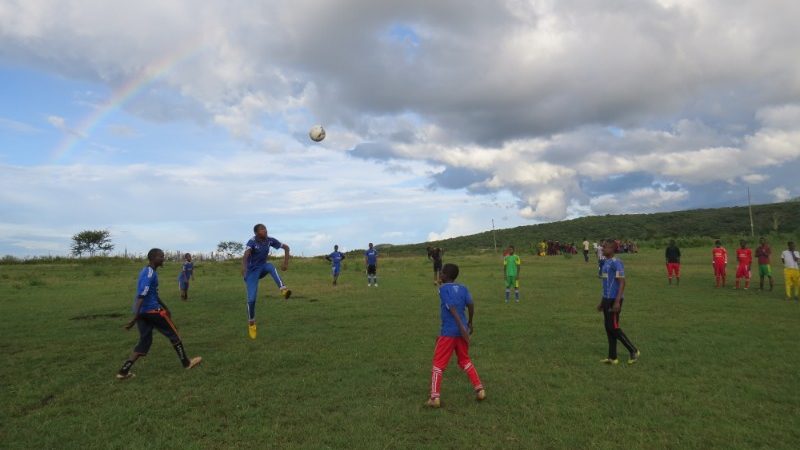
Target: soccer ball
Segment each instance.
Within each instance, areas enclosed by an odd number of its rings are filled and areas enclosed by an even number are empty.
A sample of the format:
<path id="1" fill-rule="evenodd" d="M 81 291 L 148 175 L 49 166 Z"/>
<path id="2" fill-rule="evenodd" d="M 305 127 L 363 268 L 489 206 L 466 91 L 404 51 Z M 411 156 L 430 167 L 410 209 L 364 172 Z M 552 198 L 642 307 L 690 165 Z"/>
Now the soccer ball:
<path id="1" fill-rule="evenodd" d="M 310 139 L 315 142 L 319 142 L 326 138 L 326 133 L 322 125 L 315 125 L 310 129 L 309 134 Z"/>

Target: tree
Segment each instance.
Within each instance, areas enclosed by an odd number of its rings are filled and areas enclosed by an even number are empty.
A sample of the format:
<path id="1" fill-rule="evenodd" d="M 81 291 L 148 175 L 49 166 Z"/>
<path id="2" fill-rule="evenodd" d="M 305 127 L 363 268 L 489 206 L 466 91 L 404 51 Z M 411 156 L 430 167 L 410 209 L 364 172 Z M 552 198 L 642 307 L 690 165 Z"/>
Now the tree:
<path id="1" fill-rule="evenodd" d="M 239 256 L 243 253 L 244 247 L 242 243 L 234 241 L 221 241 L 217 247 L 217 252 L 225 255 L 225 259 L 231 259 L 235 257 Z"/>
<path id="2" fill-rule="evenodd" d="M 98 252 L 107 253 L 114 249 L 114 244 L 111 242 L 110 231 L 106 230 L 85 230 L 73 235 L 72 240 L 71 251 L 74 256 L 81 256 L 86 253 L 93 257 Z"/>

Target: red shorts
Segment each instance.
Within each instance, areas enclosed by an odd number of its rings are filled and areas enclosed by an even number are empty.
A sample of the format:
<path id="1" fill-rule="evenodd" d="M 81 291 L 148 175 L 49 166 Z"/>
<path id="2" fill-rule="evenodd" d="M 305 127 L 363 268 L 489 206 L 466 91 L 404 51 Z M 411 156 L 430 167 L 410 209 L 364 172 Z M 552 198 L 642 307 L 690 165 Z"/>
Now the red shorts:
<path id="1" fill-rule="evenodd" d="M 672 279 L 673 275 L 676 277 L 680 277 L 680 263 L 667 263 L 666 265 L 667 267 L 668 277 Z"/>
<path id="2" fill-rule="evenodd" d="M 723 262 L 714 262 L 713 264 L 715 276 L 722 277 L 726 276 L 726 264 Z"/>
<path id="3" fill-rule="evenodd" d="M 751 278 L 751 274 L 750 265 L 740 263 L 737 268 L 736 277 L 737 278 L 744 278 L 749 279 Z"/>
<path id="4" fill-rule="evenodd" d="M 453 352 L 456 353 L 458 364 L 460 368 L 464 369 L 471 361 L 468 354 L 469 344 L 461 337 L 438 336 L 436 343 L 433 360 L 433 367 L 444 370 L 448 365 Z"/>

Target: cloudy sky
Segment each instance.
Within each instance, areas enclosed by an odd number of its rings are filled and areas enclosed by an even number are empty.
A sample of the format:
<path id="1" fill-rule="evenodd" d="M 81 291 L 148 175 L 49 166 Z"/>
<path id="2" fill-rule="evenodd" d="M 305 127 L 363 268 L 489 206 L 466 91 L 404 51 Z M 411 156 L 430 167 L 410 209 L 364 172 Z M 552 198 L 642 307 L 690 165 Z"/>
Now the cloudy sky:
<path id="1" fill-rule="evenodd" d="M 140 252 L 152 247 L 208 252 L 221 240 L 247 240 L 254 222 L 266 222 L 272 234 L 306 255 L 323 253 L 336 242 L 346 249 L 365 247 L 367 241 L 403 243 L 467 234 L 496 226 L 505 227 L 596 214 L 645 212 L 742 204 L 749 184 L 755 203 L 780 201 L 800 194 L 800 2 L 789 0 L 562 0 L 538 1 L 400 0 L 193 1 L 189 0 L 0 0 L 0 255 L 65 254 L 72 234 L 86 228 L 109 228 L 119 249 Z M 306 138 L 309 127 L 317 122 L 325 125 L 329 137 L 319 145 Z"/>

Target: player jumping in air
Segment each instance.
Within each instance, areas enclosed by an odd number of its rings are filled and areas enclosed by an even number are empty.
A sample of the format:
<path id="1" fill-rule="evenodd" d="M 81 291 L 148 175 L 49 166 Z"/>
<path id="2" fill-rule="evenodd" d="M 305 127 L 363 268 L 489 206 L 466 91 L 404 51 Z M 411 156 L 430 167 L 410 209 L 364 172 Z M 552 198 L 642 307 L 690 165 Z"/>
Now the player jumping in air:
<path id="1" fill-rule="evenodd" d="M 769 290 L 772 291 L 774 287 L 774 282 L 770 263 L 771 249 L 763 236 L 760 240 L 760 245 L 756 249 L 755 254 L 758 262 L 759 268 L 760 281 L 759 290 L 763 291 L 765 278 L 766 276 L 769 281 Z"/>
<path id="2" fill-rule="evenodd" d="M 459 367 L 466 373 L 472 384 L 478 401 L 485 400 L 486 394 L 477 372 L 471 361 L 468 353 L 470 339 L 473 329 L 474 304 L 471 295 L 465 286 L 455 283 L 459 273 L 458 265 L 450 264 L 445 264 L 441 271 L 441 286 L 439 287 L 441 327 L 436 343 L 433 360 L 430 398 L 425 405 L 435 408 L 440 408 L 440 391 L 443 373 L 446 369 L 454 351 L 456 354 Z M 465 309 L 468 310 L 468 320 L 465 314 Z"/>
<path id="3" fill-rule="evenodd" d="M 670 240 L 665 252 L 666 264 L 669 284 L 672 284 L 673 275 L 676 279 L 676 285 L 680 285 L 680 262 L 681 254 L 680 250 L 676 244 L 675 240 Z"/>
<path id="4" fill-rule="evenodd" d="M 324 258 L 330 262 L 331 262 L 331 272 L 333 280 L 332 283 L 335 287 L 338 283 L 338 278 L 340 274 L 341 270 L 341 263 L 346 257 L 344 254 L 338 251 L 338 245 L 334 245 L 334 251 Z"/>
<path id="5" fill-rule="evenodd" d="M 629 339 L 620 327 L 619 321 L 624 297 L 625 283 L 624 266 L 622 262 L 615 257 L 617 246 L 613 240 L 606 240 L 603 244 L 605 260 L 601 273 L 602 283 L 602 298 L 596 309 L 603 312 L 605 329 L 607 334 L 608 344 L 608 357 L 600 362 L 607 364 L 616 365 L 620 362 L 617 357 L 617 341 L 621 342 L 629 352 L 630 357 L 627 364 L 633 364 L 639 361 L 640 352 Z"/>
<path id="6" fill-rule="evenodd" d="M 503 262 L 504 266 L 505 290 L 505 303 L 509 302 L 511 288 L 513 287 L 515 291 L 515 300 L 518 304 L 520 298 L 519 289 L 519 283 L 518 276 L 520 271 L 521 261 L 518 255 L 516 255 L 514 246 L 509 245 L 506 252 L 507 254 L 504 258 Z"/>
<path id="7" fill-rule="evenodd" d="M 744 240 L 740 240 L 740 247 L 736 252 L 736 256 L 738 264 L 737 269 L 736 276 L 735 289 L 739 289 L 740 285 L 740 279 L 745 278 L 745 283 L 744 288 L 745 290 L 749 289 L 751 276 L 752 254 L 751 249 L 747 248 L 747 242 Z"/>
<path id="8" fill-rule="evenodd" d="M 712 250 L 712 266 L 714 270 L 717 289 L 721 286 L 724 287 L 726 283 L 726 268 L 728 262 L 727 251 L 722 245 L 720 240 L 715 240 L 715 246 Z"/>
<path id="9" fill-rule="evenodd" d="M 796 301 L 800 301 L 800 252 L 795 249 L 795 242 L 787 242 L 788 249 L 782 252 L 781 258 L 784 264 L 785 290 L 787 301 L 791 300 L 793 295 Z"/>
<path id="10" fill-rule="evenodd" d="M 291 295 L 291 291 L 285 285 L 277 272 L 275 266 L 267 261 L 271 248 L 284 250 L 284 258 L 280 269 L 285 272 L 288 268 L 290 253 L 289 246 L 280 242 L 276 239 L 268 236 L 267 229 L 264 224 L 256 224 L 253 229 L 255 234 L 247 243 L 245 252 L 242 261 L 241 273 L 246 285 L 248 314 L 248 334 L 251 339 L 256 339 L 257 329 L 255 322 L 255 304 L 257 297 L 259 280 L 269 274 L 279 288 L 284 299 L 288 299 Z"/>
<path id="11" fill-rule="evenodd" d="M 378 287 L 377 271 L 378 251 L 374 248 L 373 243 L 368 243 L 369 248 L 364 252 L 365 260 L 365 264 L 367 268 L 367 272 L 368 286 L 370 287 L 374 284 L 375 287 Z"/>
<path id="12" fill-rule="evenodd" d="M 189 282 L 194 280 L 193 270 L 193 266 L 191 254 L 187 253 L 184 256 L 184 261 L 181 272 L 178 278 L 179 285 L 179 289 L 181 293 L 181 299 L 188 302 L 188 296 Z"/>
<path id="13" fill-rule="evenodd" d="M 137 324 L 140 336 L 139 340 L 128 360 L 124 363 L 115 377 L 122 380 L 131 378 L 135 375 L 130 371 L 133 365 L 139 358 L 147 355 L 152 343 L 152 333 L 154 328 L 170 340 L 184 368 L 190 369 L 201 363 L 202 358 L 198 356 L 190 359 L 187 356 L 176 327 L 172 321 L 170 311 L 158 294 L 158 282 L 157 269 L 163 265 L 164 259 L 164 251 L 154 248 L 149 251 L 147 256 L 149 263 L 140 273 L 138 280 L 136 296 L 132 310 L 135 317 L 124 327 L 128 330 Z"/>
<path id="14" fill-rule="evenodd" d="M 433 280 L 434 285 L 439 285 L 441 277 L 441 272 L 443 265 L 443 258 L 444 250 L 439 247 L 435 247 L 427 246 L 427 255 L 428 259 L 433 261 L 433 265 L 434 281 Z"/>

